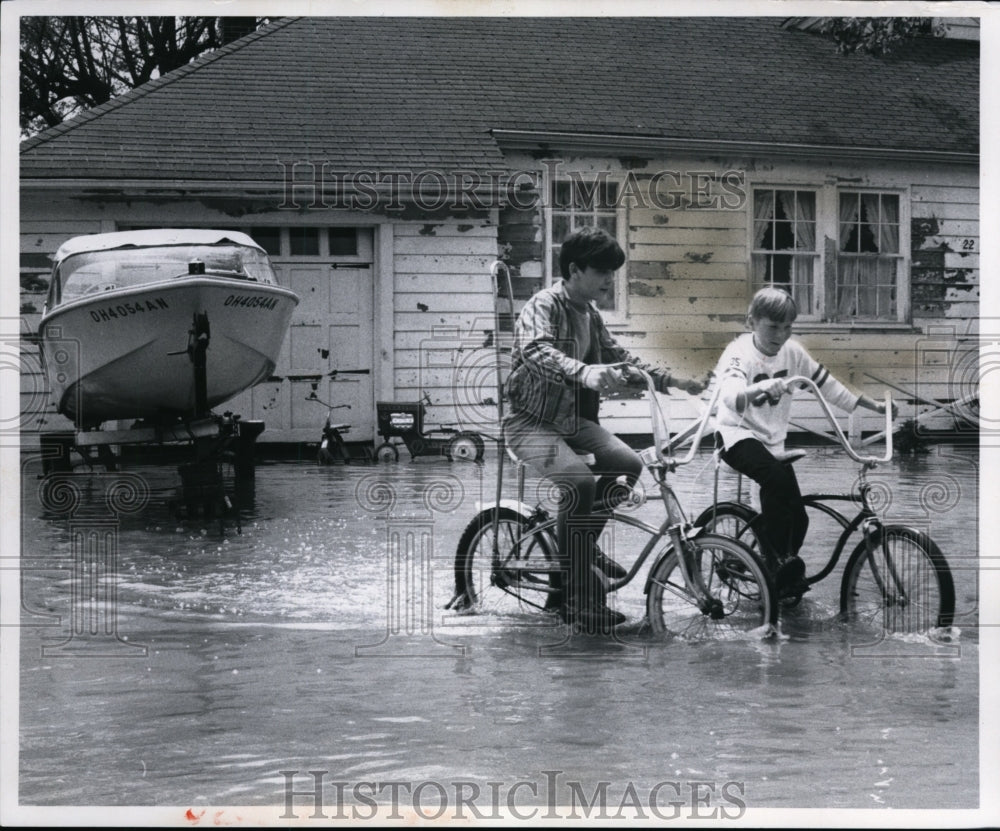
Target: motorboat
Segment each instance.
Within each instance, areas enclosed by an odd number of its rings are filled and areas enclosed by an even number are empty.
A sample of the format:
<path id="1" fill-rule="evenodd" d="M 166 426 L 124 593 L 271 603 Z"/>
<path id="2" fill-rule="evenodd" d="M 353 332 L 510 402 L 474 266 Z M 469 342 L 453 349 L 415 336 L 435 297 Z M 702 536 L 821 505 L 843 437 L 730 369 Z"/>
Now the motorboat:
<path id="1" fill-rule="evenodd" d="M 197 229 L 154 229 L 77 236 L 65 242 L 56 253 L 47 299 L 38 329 L 43 367 L 57 409 L 82 430 L 96 428 L 107 420 L 138 419 L 160 422 L 199 416 L 272 375 L 298 300 L 297 294 L 279 285 L 267 253 L 248 235 L 232 231 Z"/>

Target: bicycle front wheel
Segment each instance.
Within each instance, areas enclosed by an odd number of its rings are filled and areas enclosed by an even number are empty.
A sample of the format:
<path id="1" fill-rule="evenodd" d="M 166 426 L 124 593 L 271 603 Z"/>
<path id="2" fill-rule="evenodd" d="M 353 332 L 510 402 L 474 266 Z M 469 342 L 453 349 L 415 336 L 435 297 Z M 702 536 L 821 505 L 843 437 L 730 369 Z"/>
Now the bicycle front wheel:
<path id="1" fill-rule="evenodd" d="M 490 508 L 479 513 L 466 528 L 459 542 L 455 562 L 456 595 L 450 607 L 462 611 L 478 611 L 502 614 L 516 614 L 526 611 L 557 607 L 562 597 L 563 571 L 557 559 L 555 540 L 549 530 L 535 528 L 520 513 L 508 508 Z"/>
<path id="2" fill-rule="evenodd" d="M 745 545 L 731 538 L 710 534 L 704 534 L 694 539 L 684 541 L 685 555 L 695 583 L 700 578 L 705 592 L 690 587 L 684 578 L 676 551 L 670 550 L 652 567 L 647 597 L 647 617 L 653 631 L 687 640 L 696 640 L 740 637 L 764 627 L 760 634 L 769 634 L 778 620 L 778 606 L 772 580 L 758 559 Z"/>
<path id="3" fill-rule="evenodd" d="M 934 628 L 951 626 L 954 619 L 955 596 L 953 579 L 945 558 L 936 544 L 925 534 L 903 526 L 885 526 L 880 531 L 880 538 L 869 548 L 865 540 L 858 544 L 847 563 L 841 589 L 841 611 L 846 620 L 872 625 L 887 633 L 922 633 Z"/>

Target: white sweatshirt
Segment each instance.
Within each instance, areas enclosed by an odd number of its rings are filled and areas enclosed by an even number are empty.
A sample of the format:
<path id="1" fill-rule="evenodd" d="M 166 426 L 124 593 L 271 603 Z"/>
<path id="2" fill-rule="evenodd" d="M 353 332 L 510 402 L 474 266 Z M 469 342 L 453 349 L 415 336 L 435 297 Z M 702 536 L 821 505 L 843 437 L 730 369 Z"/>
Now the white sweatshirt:
<path id="1" fill-rule="evenodd" d="M 716 417 L 716 428 L 721 435 L 726 450 L 745 438 L 757 438 L 774 453 L 782 450 L 787 433 L 792 397 L 791 393 L 784 395 L 776 405 L 766 401 L 756 406 L 748 401 L 742 413 L 737 411 L 736 402 L 738 394 L 757 382 L 770 378 L 802 375 L 810 378 L 818 385 L 826 400 L 846 412 L 854 411 L 860 397 L 850 391 L 836 379 L 795 340 L 789 339 L 774 356 L 767 356 L 754 345 L 753 333 L 744 333 L 729 344 L 721 356 L 716 369 L 716 376 L 722 387 Z"/>

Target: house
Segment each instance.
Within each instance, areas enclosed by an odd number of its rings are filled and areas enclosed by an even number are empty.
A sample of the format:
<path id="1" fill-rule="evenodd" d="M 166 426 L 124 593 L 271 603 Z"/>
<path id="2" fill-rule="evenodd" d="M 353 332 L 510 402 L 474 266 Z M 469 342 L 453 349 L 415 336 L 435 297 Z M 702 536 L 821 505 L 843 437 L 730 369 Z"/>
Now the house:
<path id="1" fill-rule="evenodd" d="M 68 236 L 121 229 L 166 226 L 232 228 L 247 231 L 269 251 L 283 281 L 302 297 L 275 375 L 226 406 L 268 424 L 261 441 L 315 441 L 324 413 L 308 394 L 351 405 L 352 436 L 375 436 L 375 401 L 431 399 L 428 420 L 491 431 L 495 414 L 494 306 L 489 266 L 500 256 L 512 267 L 515 302 L 558 276 L 557 248 L 571 228 L 595 222 L 617 235 L 629 256 L 606 316 L 624 344 L 649 360 L 695 376 L 710 371 L 726 343 L 742 330 L 748 299 L 756 287 L 770 282 L 791 288 L 802 308 L 797 335 L 842 381 L 877 397 L 891 383 L 908 416 L 977 390 L 979 291 L 979 47 L 974 19 L 952 29 L 958 36 L 913 41 L 887 57 L 840 54 L 809 18 L 490 18 L 317 17 L 279 20 L 146 85 L 23 142 L 20 157 L 22 313 L 27 336 L 36 328 L 51 254 Z M 26 337 L 24 438 L 66 425 L 49 404 L 38 405 L 41 380 Z M 601 418 L 622 434 L 649 432 L 639 400 L 606 401 Z M 797 415 L 809 427 L 817 413 L 804 402 Z M 678 399 L 675 416 L 691 417 L 694 404 Z M 329 375 L 350 368 L 371 373 Z"/>

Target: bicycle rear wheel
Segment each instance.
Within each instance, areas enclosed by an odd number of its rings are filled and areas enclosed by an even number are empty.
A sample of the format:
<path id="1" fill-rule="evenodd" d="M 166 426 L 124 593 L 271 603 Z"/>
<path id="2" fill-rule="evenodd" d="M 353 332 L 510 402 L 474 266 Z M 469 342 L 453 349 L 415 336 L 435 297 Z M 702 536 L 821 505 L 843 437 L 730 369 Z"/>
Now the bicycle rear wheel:
<path id="1" fill-rule="evenodd" d="M 778 619 L 778 606 L 772 580 L 756 556 L 744 545 L 733 539 L 713 534 L 703 534 L 692 540 L 686 540 L 688 563 L 700 575 L 711 601 L 707 603 L 688 587 L 680 568 L 677 552 L 671 549 L 656 562 L 651 571 L 647 597 L 647 619 L 656 634 L 667 634 L 686 640 L 739 638 L 764 626 L 761 634 L 769 634 Z"/>
<path id="2" fill-rule="evenodd" d="M 703 511 L 693 524 L 711 533 L 735 539 L 744 544 L 754 552 L 759 558 L 763 557 L 754 525 L 760 515 L 749 506 L 734 502 L 722 502 Z"/>
<path id="3" fill-rule="evenodd" d="M 493 508 L 482 511 L 470 522 L 460 539 L 455 560 L 456 595 L 450 607 L 462 611 L 480 611 L 503 614 L 512 614 L 551 607 L 560 600 L 563 583 L 563 571 L 558 561 L 554 538 L 548 529 L 535 529 L 524 516 L 509 508 Z"/>
<path id="4" fill-rule="evenodd" d="M 864 540 L 858 544 L 847 563 L 841 589 L 841 611 L 846 620 L 873 625 L 886 633 L 922 633 L 934 628 L 951 626 L 954 619 L 955 596 L 953 579 L 945 558 L 935 543 L 925 534 L 904 526 L 886 526 L 880 529 L 881 540 L 869 550 Z"/>

